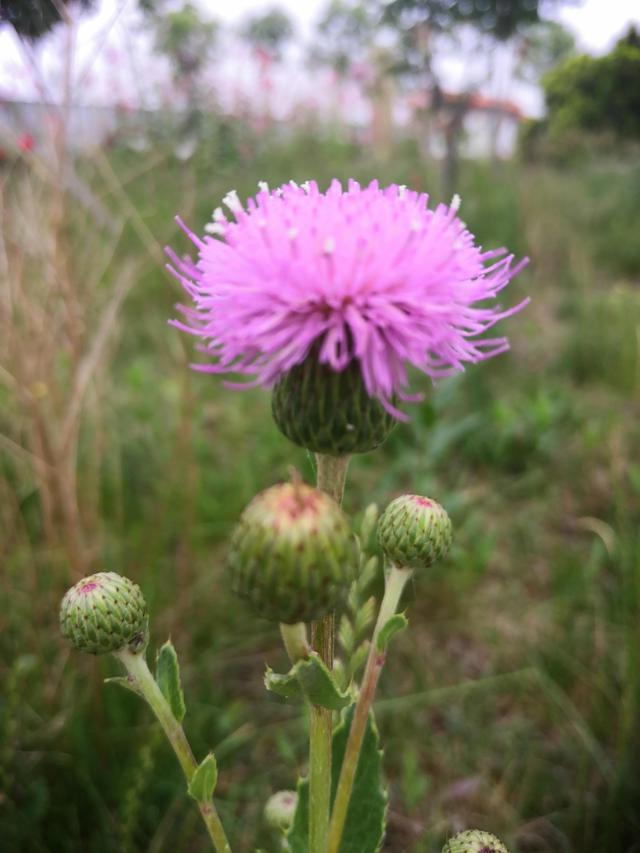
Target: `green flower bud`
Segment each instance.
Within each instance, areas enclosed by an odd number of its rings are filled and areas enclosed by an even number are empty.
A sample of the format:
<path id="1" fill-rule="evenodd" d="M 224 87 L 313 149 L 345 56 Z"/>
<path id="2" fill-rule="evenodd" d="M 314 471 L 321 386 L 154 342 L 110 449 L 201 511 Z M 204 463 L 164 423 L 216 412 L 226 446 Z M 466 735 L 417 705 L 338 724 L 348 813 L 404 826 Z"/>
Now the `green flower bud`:
<path id="1" fill-rule="evenodd" d="M 447 513 L 439 503 L 429 498 L 415 495 L 404 495 L 391 502 L 382 515 L 378 523 L 378 537 L 380 545 L 391 563 L 400 568 L 418 569 L 427 567 L 447 555 L 452 539 L 452 526 Z"/>
<path id="2" fill-rule="evenodd" d="M 148 641 L 148 613 L 146 603 L 139 587 L 127 578 L 112 572 L 102 572 L 84 578 L 66 592 L 61 604 L 60 625 L 62 634 L 79 650 L 97 655 L 127 649 L 135 654 L 144 651 Z"/>
<path id="3" fill-rule="evenodd" d="M 265 819 L 268 825 L 273 829 L 285 832 L 292 826 L 297 805 L 298 797 L 297 792 L 285 790 L 277 792 L 270 797 L 265 805 L 264 812 Z"/>
<path id="4" fill-rule="evenodd" d="M 274 387 L 272 398 L 272 410 L 275 421 L 282 433 L 294 443 L 316 453 L 338 456 L 371 451 L 384 442 L 397 422 L 377 399 L 370 397 L 365 388 L 358 363 L 354 360 L 340 373 L 319 362 L 316 350 L 312 351 L 303 363 L 292 368 Z"/>
<path id="5" fill-rule="evenodd" d="M 442 853 L 509 853 L 507 847 L 494 835 L 490 833 L 477 830 L 472 830 L 459 833 L 448 841 L 443 848 Z"/>
<path id="6" fill-rule="evenodd" d="M 335 501 L 325 493 L 300 483 L 275 485 L 256 496 L 244 511 L 232 537 L 228 558 L 233 590 L 246 600 L 257 614 L 273 621 L 290 624 L 318 619 L 334 608 L 345 595 L 353 576 L 355 560 L 354 540 L 346 517 Z"/>

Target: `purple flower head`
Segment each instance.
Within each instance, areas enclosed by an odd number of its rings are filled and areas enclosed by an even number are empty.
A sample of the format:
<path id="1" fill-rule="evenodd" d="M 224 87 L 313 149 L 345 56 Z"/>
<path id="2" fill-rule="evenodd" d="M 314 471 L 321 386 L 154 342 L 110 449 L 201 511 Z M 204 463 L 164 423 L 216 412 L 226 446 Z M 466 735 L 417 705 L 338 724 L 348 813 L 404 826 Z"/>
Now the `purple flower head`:
<path id="1" fill-rule="evenodd" d="M 203 339 L 202 350 L 213 357 L 213 363 L 193 365 L 195 369 L 213 373 L 238 373 L 254 378 L 240 387 L 259 385 L 270 387 L 311 353 L 336 372 L 357 360 L 366 391 L 397 417 L 404 417 L 391 401 L 417 399 L 408 394 L 407 366 L 411 364 L 434 379 L 464 370 L 465 362 L 481 361 L 509 349 L 506 337 L 480 337 L 497 322 L 523 308 L 527 300 L 508 310 L 488 304 L 526 264 L 526 259 L 516 264 L 505 249 L 483 251 L 457 215 L 459 199 L 429 210 L 428 196 L 396 185 L 381 189 L 376 180 L 364 188 L 350 180 L 346 191 L 336 179 L 324 194 L 313 181 L 300 186 L 292 182 L 271 192 L 265 183 L 244 208 L 234 191 L 224 199 L 231 216 L 217 208 L 202 240 L 180 223 L 197 248 L 198 260 L 181 259 L 169 248 L 170 267 L 193 301 L 193 307 L 179 306 L 185 321 L 172 321 L 174 325 Z"/>

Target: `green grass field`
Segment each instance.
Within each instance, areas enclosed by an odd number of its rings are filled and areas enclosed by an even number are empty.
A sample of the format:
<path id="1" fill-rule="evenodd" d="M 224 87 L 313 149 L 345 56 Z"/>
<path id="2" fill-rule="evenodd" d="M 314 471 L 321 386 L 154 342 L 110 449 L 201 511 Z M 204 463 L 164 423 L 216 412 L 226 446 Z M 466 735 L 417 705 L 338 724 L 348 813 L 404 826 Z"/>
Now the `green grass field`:
<path id="1" fill-rule="evenodd" d="M 72 653 L 57 633 L 58 602 L 81 568 L 118 571 L 140 582 L 152 610 L 152 653 L 170 634 L 181 658 L 189 711 L 184 724 L 199 756 L 214 748 L 221 768 L 217 800 L 237 851 L 277 850 L 260 819 L 264 800 L 278 788 L 291 787 L 306 763 L 303 712 L 263 691 L 264 667 L 285 665 L 277 631 L 249 615 L 228 589 L 223 569 L 225 545 L 234 521 L 256 491 L 288 476 L 289 465 L 313 478 L 311 460 L 277 433 L 266 391 L 228 392 L 217 378 L 189 372 L 194 342 L 166 325 L 180 290 L 162 268 L 161 246 L 168 241 L 184 252 L 188 244 L 171 219 L 177 211 L 198 231 L 228 188 L 252 194 L 257 180 L 377 178 L 439 193 L 438 173 L 405 144 L 384 164 L 357 146 L 312 134 L 262 142 L 223 127 L 190 163 L 179 162 L 161 145 L 141 156 L 122 151 L 78 165 L 95 196 L 122 230 L 116 238 L 72 202 L 61 220 L 37 218 L 56 204 L 36 169 L 18 166 L 1 174 L 4 247 L 0 283 L 19 273 L 44 315 L 37 322 L 6 305 L 0 398 L 0 582 L 0 850 L 34 853 L 206 851 L 207 840 L 183 788 L 177 764 L 140 700 L 101 680 L 116 673 L 115 662 Z M 640 420 L 640 166 L 611 157 L 560 171 L 550 167 L 465 163 L 461 173 L 462 216 L 486 247 L 502 245 L 531 258 L 530 267 L 506 291 L 508 305 L 530 294 L 531 306 L 504 325 L 513 351 L 434 387 L 416 376 L 427 397 L 380 451 L 353 460 L 344 507 L 356 521 L 370 500 L 382 506 L 404 490 L 432 495 L 447 506 L 455 526 L 455 547 L 446 562 L 415 582 L 408 599 L 411 628 L 396 640 L 377 706 L 389 786 L 388 851 L 439 851 L 448 833 L 472 826 L 494 831 L 519 853 L 640 851 Z M 93 340 L 102 310 L 125 270 L 132 277 L 81 409 L 74 474 L 82 542 L 74 557 L 63 507 L 44 507 L 32 419 L 42 410 L 45 429 L 61 420 L 76 350 Z M 51 251 L 66 271 L 79 317 L 48 315 L 43 253 Z M 62 330 L 42 373 L 26 390 L 11 382 L 36 355 L 52 325 Z M 50 227 L 65 238 L 48 248 Z"/>

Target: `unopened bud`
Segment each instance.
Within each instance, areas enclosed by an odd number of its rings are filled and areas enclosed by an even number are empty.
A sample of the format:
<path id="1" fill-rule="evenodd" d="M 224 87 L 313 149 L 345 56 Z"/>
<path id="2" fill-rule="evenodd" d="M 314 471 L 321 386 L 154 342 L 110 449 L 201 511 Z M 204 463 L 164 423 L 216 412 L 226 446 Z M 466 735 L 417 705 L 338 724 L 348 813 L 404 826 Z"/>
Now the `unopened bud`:
<path id="1" fill-rule="evenodd" d="M 509 853 L 507 847 L 494 835 L 490 833 L 477 830 L 471 830 L 459 833 L 448 841 L 443 848 L 442 853 Z"/>
<path id="2" fill-rule="evenodd" d="M 257 614 L 273 621 L 290 624 L 318 619 L 334 608 L 346 594 L 353 576 L 355 559 L 354 540 L 346 517 L 335 501 L 325 493 L 301 483 L 288 483 L 275 486 L 257 495 L 245 509 L 233 535 L 228 556 L 228 565 L 234 590 L 247 601 Z"/>
<path id="3" fill-rule="evenodd" d="M 148 613 L 146 603 L 139 587 L 127 578 L 112 572 L 102 572 L 84 578 L 66 592 L 61 604 L 60 625 L 62 634 L 79 650 L 96 655 L 119 651 L 126 649 L 134 653 L 143 652 L 148 640 Z"/>
<path id="4" fill-rule="evenodd" d="M 337 372 L 327 365 L 320 362 L 317 351 L 313 349 L 305 361 L 294 367 L 276 383 L 272 397 L 272 411 L 276 424 L 284 435 L 296 444 L 313 452 L 337 456 L 367 452 L 374 449 L 384 442 L 396 424 L 396 420 L 376 398 L 370 396 L 365 387 L 358 362 L 354 360 L 344 370 Z"/>
<path id="5" fill-rule="evenodd" d="M 285 790 L 276 793 L 271 796 L 265 805 L 264 812 L 265 819 L 267 823 L 271 828 L 285 832 L 292 826 L 297 805 L 298 797 L 297 793 L 293 791 Z"/>
<path id="6" fill-rule="evenodd" d="M 442 506 L 436 501 L 426 497 L 415 495 L 404 495 L 391 502 L 378 521 L 378 540 L 389 561 L 399 568 L 417 569 L 426 568 L 447 555 L 452 539 L 452 526 L 448 515 Z"/>

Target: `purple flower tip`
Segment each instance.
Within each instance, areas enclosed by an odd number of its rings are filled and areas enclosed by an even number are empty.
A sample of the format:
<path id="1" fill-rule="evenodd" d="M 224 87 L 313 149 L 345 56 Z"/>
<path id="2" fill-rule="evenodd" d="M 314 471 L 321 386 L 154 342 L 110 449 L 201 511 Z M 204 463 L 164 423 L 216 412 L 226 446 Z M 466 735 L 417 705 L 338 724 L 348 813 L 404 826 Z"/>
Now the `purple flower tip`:
<path id="1" fill-rule="evenodd" d="M 193 304 L 178 307 L 184 319 L 172 324 L 203 339 L 200 349 L 214 361 L 193 366 L 204 372 L 244 374 L 254 380 L 239 386 L 260 385 L 268 387 L 306 358 L 315 344 L 319 360 L 338 372 L 357 359 L 368 394 L 381 400 L 393 414 L 392 399 L 409 400 L 407 366 L 411 364 L 434 379 L 463 370 L 465 363 L 481 361 L 509 349 L 505 337 L 480 337 L 498 321 L 520 310 L 528 300 L 506 311 L 488 304 L 527 263 L 525 259 L 514 265 L 514 257 L 502 249 L 483 252 L 457 214 L 460 199 L 456 196 L 450 206 L 428 207 L 428 196 L 394 185 L 381 189 L 375 180 L 365 188 L 350 180 L 346 191 L 336 179 L 324 193 L 313 180 L 300 186 L 292 182 L 271 192 L 265 183 L 244 207 L 234 191 L 223 199 L 230 213 L 217 208 L 202 240 L 177 220 L 197 248 L 197 261 L 179 257 L 169 248 L 170 270 L 183 285 Z"/>

